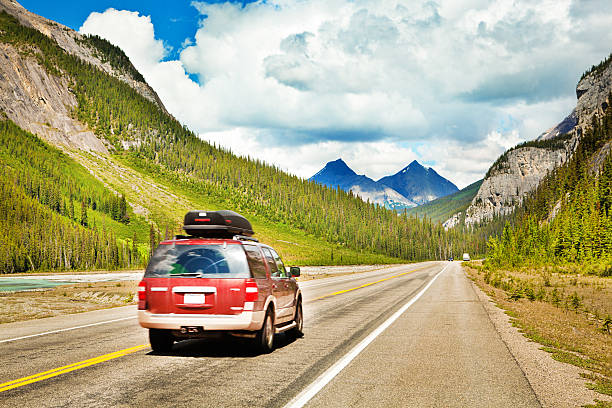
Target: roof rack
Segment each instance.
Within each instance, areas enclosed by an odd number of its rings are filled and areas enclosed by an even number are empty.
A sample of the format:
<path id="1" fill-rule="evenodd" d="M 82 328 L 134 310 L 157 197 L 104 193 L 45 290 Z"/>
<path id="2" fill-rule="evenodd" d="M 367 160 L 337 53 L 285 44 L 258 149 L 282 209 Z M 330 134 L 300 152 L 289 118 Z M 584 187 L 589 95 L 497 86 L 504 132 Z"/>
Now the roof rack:
<path id="1" fill-rule="evenodd" d="M 248 241 L 259 242 L 259 240 L 258 239 L 242 235 L 234 235 L 232 239 L 237 240 Z"/>
<path id="2" fill-rule="evenodd" d="M 230 239 L 242 241 L 246 241 L 259 242 L 259 240 L 258 239 L 242 235 L 235 235 Z M 174 238 L 175 240 L 186 239 L 195 239 L 202 238 L 197 236 L 189 235 L 175 235 Z M 220 238 L 223 239 L 225 238 Z"/>

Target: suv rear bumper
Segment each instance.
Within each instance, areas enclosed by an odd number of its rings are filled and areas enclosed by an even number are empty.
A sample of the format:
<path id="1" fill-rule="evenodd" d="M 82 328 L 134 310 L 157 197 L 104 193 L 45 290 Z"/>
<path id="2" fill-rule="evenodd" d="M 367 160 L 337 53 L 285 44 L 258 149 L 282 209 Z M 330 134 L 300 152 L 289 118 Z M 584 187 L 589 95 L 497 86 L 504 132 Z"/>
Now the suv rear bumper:
<path id="1" fill-rule="evenodd" d="M 149 328 L 175 330 L 179 330 L 185 326 L 203 327 L 203 331 L 216 331 L 225 330 L 229 331 L 242 330 L 254 331 L 261 329 L 265 315 L 265 311 L 245 311 L 236 315 L 185 314 L 154 314 L 146 310 L 138 310 L 138 320 L 140 325 L 145 328 Z"/>

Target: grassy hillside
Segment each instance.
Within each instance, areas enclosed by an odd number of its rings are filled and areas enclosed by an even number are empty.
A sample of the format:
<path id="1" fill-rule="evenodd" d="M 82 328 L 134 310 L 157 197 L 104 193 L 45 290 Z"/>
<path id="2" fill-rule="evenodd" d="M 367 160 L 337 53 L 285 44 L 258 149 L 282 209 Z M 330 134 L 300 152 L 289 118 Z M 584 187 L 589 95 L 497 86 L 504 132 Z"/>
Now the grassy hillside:
<path id="1" fill-rule="evenodd" d="M 71 152 L 75 157 L 88 156 L 86 168 L 61 151 L 20 128 L 7 118 L 0 120 L 0 272 L 14 272 L 52 270 L 124 268 L 141 267 L 147 261 L 151 244 L 180 232 L 180 221 L 186 211 L 196 208 L 213 209 L 225 208 L 223 203 L 200 199 L 196 193 L 167 183 L 160 177 L 156 180 L 108 158 L 95 158 L 86 153 Z M 272 223 L 261 217 L 250 217 L 259 239 L 276 247 L 289 264 L 315 264 L 394 263 L 403 261 L 386 255 L 355 251 L 340 245 L 333 245 L 295 228 L 279 223 Z M 134 212 L 126 202 L 134 204 L 138 208 L 145 208 L 148 219 Z M 149 221 L 160 227 L 151 237 Z M 103 178 L 99 180 L 90 174 L 89 169 Z M 98 161 L 99 169 L 92 168 L 92 163 Z M 114 191 L 127 191 L 120 194 Z"/>
<path id="2" fill-rule="evenodd" d="M 484 180 L 480 180 L 473 183 L 461 190 L 448 196 L 442 197 L 424 204 L 407 210 L 408 215 L 415 215 L 421 218 L 426 217 L 433 221 L 442 223 L 450 218 L 454 214 L 461 211 L 465 211 L 477 193 L 483 181 Z"/>
<path id="3" fill-rule="evenodd" d="M 314 184 L 283 172 L 262 162 L 234 156 L 228 151 L 211 146 L 125 83 L 65 52 L 51 39 L 31 28 L 21 26 L 14 18 L 5 13 L 0 13 L 0 41 L 11 44 L 27 56 L 32 56 L 52 75 L 60 75 L 70 81 L 70 87 L 79 102 L 73 114 L 117 149 L 111 157 L 95 156 L 77 152 L 67 152 L 77 161 L 114 189 L 121 192 L 153 226 L 147 242 L 156 243 L 161 236 L 175 231 L 185 210 L 193 208 L 226 208 L 235 210 L 254 220 L 262 238 L 280 247 L 283 255 L 300 263 L 393 262 L 399 258 L 405 260 L 419 260 L 445 257 L 449 247 L 475 252 L 469 248 L 482 247 L 483 236 L 459 229 L 447 233 L 438 225 L 429 221 L 398 214 L 373 204 L 368 204 L 348 193 Z M 131 224 L 119 221 L 115 229 L 128 225 L 123 234 L 130 232 Z M 121 144 L 129 140 L 133 147 L 124 152 Z M 125 64 L 127 60 L 114 56 L 114 64 Z M 94 47 L 100 41 L 90 41 Z"/>
<path id="4" fill-rule="evenodd" d="M 139 266 L 144 262 L 148 253 L 148 241 L 149 225 L 144 218 L 136 215 L 126 203 L 125 197 L 110 190 L 81 166 L 55 148 L 43 142 L 36 136 L 24 131 L 8 119 L 4 118 L 0 120 L 0 217 L 0 272 L 58 269 L 125 268 Z"/>

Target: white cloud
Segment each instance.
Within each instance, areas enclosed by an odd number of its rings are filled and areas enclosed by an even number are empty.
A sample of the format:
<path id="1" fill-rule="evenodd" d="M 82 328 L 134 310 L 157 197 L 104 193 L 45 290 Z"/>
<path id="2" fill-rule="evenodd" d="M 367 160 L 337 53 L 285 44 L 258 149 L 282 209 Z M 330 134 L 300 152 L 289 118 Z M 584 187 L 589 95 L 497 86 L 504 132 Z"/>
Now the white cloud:
<path id="1" fill-rule="evenodd" d="M 412 149 L 399 147 L 395 143 L 386 141 L 368 142 L 359 143 L 332 141 L 325 141 L 304 144 L 290 148 L 272 145 L 267 143 L 268 137 L 258 132 L 243 128 L 234 128 L 228 131 L 208 132 L 200 135 L 201 138 L 219 146 L 224 146 L 240 156 L 255 158 L 274 164 L 303 178 L 309 178 L 322 168 L 324 163 L 341 158 L 358 174 L 366 174 L 369 178 L 377 179 L 396 172 L 418 157 Z"/>
<path id="2" fill-rule="evenodd" d="M 575 105 L 574 86 L 583 70 L 609 54 L 612 34 L 608 28 L 612 13 L 605 0 L 548 0 L 537 2 L 526 0 L 452 0 L 405 2 L 397 0 L 268 0 L 248 4 L 216 3 L 193 3 L 205 17 L 194 38 L 184 42 L 179 61 L 162 61 L 166 53 L 162 40 L 155 39 L 150 17 L 113 9 L 90 15 L 80 31 L 99 35 L 122 47 L 174 115 L 203 136 L 244 154 L 264 149 L 260 157 L 307 178 L 327 161 L 341 156 L 356 170 L 375 178 L 396 171 L 415 158 L 430 162 L 440 173 L 460 185 L 478 179 L 507 144 L 533 138 L 562 119 Z M 199 76 L 200 85 L 191 81 L 187 73 Z"/>
<path id="3" fill-rule="evenodd" d="M 506 150 L 524 141 L 516 130 L 503 134 L 497 131 L 492 131 L 482 140 L 474 143 L 455 141 L 447 141 L 419 147 L 417 151 L 424 161 L 436 163 L 435 169 L 441 175 L 453 181 L 460 189 L 483 177 L 492 164 L 491 158 L 497 158 Z"/>
<path id="4" fill-rule="evenodd" d="M 154 38 L 154 28 L 149 16 L 141 16 L 138 12 L 134 12 L 109 8 L 104 13 L 92 12 L 79 30 L 84 34 L 97 34 L 114 44 L 119 45 L 138 69 L 145 73 L 159 63 L 165 56 L 167 52 L 163 42 Z"/>

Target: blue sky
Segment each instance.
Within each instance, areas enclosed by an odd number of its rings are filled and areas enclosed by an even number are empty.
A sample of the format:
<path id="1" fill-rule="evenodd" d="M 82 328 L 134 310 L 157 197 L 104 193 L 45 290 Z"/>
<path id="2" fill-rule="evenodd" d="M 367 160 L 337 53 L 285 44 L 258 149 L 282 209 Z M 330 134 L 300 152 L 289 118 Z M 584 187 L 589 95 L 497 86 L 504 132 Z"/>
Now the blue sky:
<path id="1" fill-rule="evenodd" d="M 174 50 L 166 58 L 176 58 L 183 42 L 187 38 L 193 38 L 198 28 L 199 21 L 202 17 L 198 11 L 187 1 L 174 1 L 170 2 L 145 0 L 90 0 L 86 1 L 64 0 L 43 1 L 37 0 L 24 0 L 20 2 L 26 9 L 50 19 L 61 23 L 77 31 L 92 12 L 103 12 L 111 7 L 120 10 L 137 11 L 144 15 L 150 15 L 157 35 L 169 46 Z"/>
<path id="2" fill-rule="evenodd" d="M 612 11 L 607 0 L 347 0 L 271 0 L 233 3 L 202 1 L 187 2 L 131 1 L 21 1 L 23 7 L 87 34 L 98 34 L 122 48 L 158 94 L 171 113 L 205 139 L 230 148 L 234 153 L 260 158 L 300 176 L 310 177 L 328 161 L 342 157 L 354 170 L 376 179 L 396 172 L 415 159 L 429 164 L 460 187 L 479 179 L 504 150 L 520 142 L 534 138 L 563 119 L 576 105 L 575 86 L 582 73 L 612 52 Z"/>

